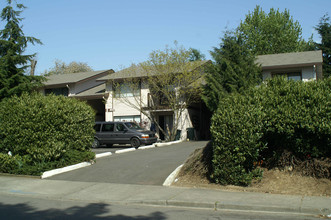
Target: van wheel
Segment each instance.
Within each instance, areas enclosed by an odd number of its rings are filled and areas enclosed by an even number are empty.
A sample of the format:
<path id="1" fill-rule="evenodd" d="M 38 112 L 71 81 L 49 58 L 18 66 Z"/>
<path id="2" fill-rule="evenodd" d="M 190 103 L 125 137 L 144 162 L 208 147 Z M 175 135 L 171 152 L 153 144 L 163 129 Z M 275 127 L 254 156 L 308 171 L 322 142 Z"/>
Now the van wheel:
<path id="1" fill-rule="evenodd" d="M 135 137 L 131 139 L 131 146 L 137 149 L 140 145 L 140 140 L 137 138 Z"/>
<path id="2" fill-rule="evenodd" d="M 92 144 L 92 148 L 96 148 L 100 147 L 100 143 L 98 139 L 95 138 Z"/>

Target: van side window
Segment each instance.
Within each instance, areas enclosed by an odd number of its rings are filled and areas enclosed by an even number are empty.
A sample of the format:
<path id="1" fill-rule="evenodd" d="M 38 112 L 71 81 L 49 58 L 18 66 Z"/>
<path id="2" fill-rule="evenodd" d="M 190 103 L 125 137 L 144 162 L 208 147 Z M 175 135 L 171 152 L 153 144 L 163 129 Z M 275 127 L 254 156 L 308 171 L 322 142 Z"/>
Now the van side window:
<path id="1" fill-rule="evenodd" d="M 110 132 L 114 131 L 114 124 L 103 124 L 102 128 L 102 132 Z"/>
<path id="2" fill-rule="evenodd" d="M 116 130 L 119 131 L 124 131 L 124 125 L 122 124 L 116 124 Z"/>

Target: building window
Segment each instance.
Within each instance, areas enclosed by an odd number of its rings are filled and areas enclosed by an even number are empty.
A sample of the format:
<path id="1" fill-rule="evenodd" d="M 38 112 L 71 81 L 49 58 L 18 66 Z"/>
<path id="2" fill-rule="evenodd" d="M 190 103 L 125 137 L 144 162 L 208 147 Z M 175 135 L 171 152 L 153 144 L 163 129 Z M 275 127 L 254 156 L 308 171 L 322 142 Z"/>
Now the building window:
<path id="1" fill-rule="evenodd" d="M 288 73 L 287 76 L 288 80 L 301 81 L 302 79 L 301 73 Z"/>
<path id="2" fill-rule="evenodd" d="M 123 83 L 121 84 L 115 88 L 114 93 L 114 94 L 116 98 L 125 97 L 130 97 L 139 96 L 140 94 L 140 82 L 139 84 L 133 83 L 131 84 L 127 83 Z"/>
<path id="3" fill-rule="evenodd" d="M 301 72 L 291 72 L 287 73 L 276 73 L 272 74 L 273 77 L 278 76 L 283 76 L 287 78 L 289 80 L 300 81 L 302 80 L 302 76 Z"/>
<path id="4" fill-rule="evenodd" d="M 141 121 L 140 115 L 136 115 L 132 116 L 114 116 L 114 121 L 130 122 L 133 122 L 140 123 Z"/>
<path id="5" fill-rule="evenodd" d="M 51 94 L 58 95 L 68 96 L 69 92 L 68 88 L 66 87 L 63 87 L 59 88 L 53 88 L 45 89 L 45 95 Z"/>

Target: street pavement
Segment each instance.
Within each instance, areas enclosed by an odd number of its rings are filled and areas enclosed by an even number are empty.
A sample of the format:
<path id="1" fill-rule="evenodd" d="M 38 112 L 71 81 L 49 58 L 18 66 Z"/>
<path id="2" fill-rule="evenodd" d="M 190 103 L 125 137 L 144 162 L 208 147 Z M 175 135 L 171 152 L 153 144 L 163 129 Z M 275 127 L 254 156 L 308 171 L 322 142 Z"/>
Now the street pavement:
<path id="1" fill-rule="evenodd" d="M 285 213 L 291 213 L 297 215 L 307 215 L 315 217 L 331 215 L 331 197 L 325 197 L 300 196 L 288 195 L 281 195 L 261 193 L 241 192 L 231 192 L 218 190 L 191 188 L 184 188 L 144 185 L 84 182 L 42 179 L 24 177 L 6 176 L 0 176 L 0 202 L 3 203 L 2 199 L 11 196 L 19 196 L 23 200 L 28 198 L 35 199 L 46 199 L 60 201 L 71 201 L 82 202 L 92 204 L 136 205 L 149 205 L 165 207 L 179 207 L 202 208 L 212 210 L 235 210 L 260 212 Z"/>
<path id="2" fill-rule="evenodd" d="M 59 200 L 48 198 L 40 198 L 22 197 L 18 195 L 5 195 L 1 194 L 0 201 L 0 219 L 11 220 L 15 220 L 22 219 L 26 220 L 45 219 L 65 219 L 76 220 L 107 219 L 130 220 L 163 220 L 167 219 L 184 220 L 240 220 L 244 219 L 265 220 L 302 220 L 317 219 L 312 215 L 307 215 L 303 214 L 299 215 L 292 213 L 274 213 L 246 211 L 224 210 L 198 209 L 183 207 L 156 206 L 101 203 L 91 203 L 87 201 L 63 200 Z"/>
<path id="3" fill-rule="evenodd" d="M 177 187 L 170 187 L 151 185 L 125 184 L 91 181 L 76 181 L 45 179 L 7 175 L 0 175 L 0 201 L 3 205 L 3 200 L 9 197 L 20 197 L 23 199 L 45 199 L 57 201 L 74 201 L 83 203 L 94 204 L 131 205 L 169 207 L 202 208 L 212 210 L 226 210 L 277 213 L 290 213 L 296 216 L 303 215 L 313 217 L 324 217 L 331 216 L 331 197 L 322 197 L 291 195 L 285 195 L 261 193 L 243 192 L 232 192 L 212 189 L 208 189 Z M 128 152 L 128 155 L 134 152 Z"/>

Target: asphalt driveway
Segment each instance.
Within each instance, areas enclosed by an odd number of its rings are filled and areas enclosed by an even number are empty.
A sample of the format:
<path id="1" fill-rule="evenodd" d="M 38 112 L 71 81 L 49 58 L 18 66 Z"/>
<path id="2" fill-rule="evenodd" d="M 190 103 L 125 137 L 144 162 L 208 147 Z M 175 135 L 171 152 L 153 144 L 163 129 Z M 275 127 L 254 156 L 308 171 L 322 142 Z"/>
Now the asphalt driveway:
<path id="1" fill-rule="evenodd" d="M 97 159 L 97 161 L 94 165 L 76 170 L 50 177 L 49 179 L 70 181 L 91 182 L 116 183 L 127 184 L 159 185 L 162 185 L 165 180 L 179 165 L 183 164 L 192 152 L 196 149 L 204 147 L 207 143 L 207 141 L 199 141 L 197 142 L 184 142 L 167 146 L 154 148 L 143 150 L 138 150 L 121 154 L 114 154 L 111 156 Z"/>

